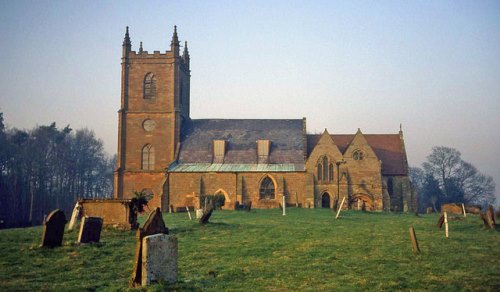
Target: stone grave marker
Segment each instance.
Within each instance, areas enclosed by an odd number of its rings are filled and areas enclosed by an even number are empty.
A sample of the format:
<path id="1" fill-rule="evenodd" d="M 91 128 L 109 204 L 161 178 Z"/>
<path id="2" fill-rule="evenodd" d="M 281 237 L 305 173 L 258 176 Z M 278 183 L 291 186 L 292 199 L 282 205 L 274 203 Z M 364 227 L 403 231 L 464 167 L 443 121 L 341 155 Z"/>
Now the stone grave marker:
<path id="1" fill-rule="evenodd" d="M 207 209 L 205 209 L 202 216 L 199 220 L 199 223 L 203 225 L 208 223 L 211 216 L 213 212 L 214 208 L 212 206 L 208 206 Z"/>
<path id="2" fill-rule="evenodd" d="M 80 203 L 78 202 L 77 202 L 74 207 L 70 221 L 68 228 L 69 231 L 73 230 L 73 229 L 77 223 L 81 216 L 82 207 Z"/>
<path id="3" fill-rule="evenodd" d="M 44 223 L 43 233 L 42 238 L 42 242 L 41 247 L 54 247 L 61 246 L 64 232 L 64 228 L 66 223 L 67 222 L 63 211 L 56 209 L 50 213 Z"/>
<path id="4" fill-rule="evenodd" d="M 202 217 L 203 213 L 203 209 L 196 209 L 195 213 L 196 217 L 196 219 L 200 219 Z"/>
<path id="5" fill-rule="evenodd" d="M 90 243 L 92 242 L 97 243 L 100 241 L 100 237 L 103 224 L 103 219 L 99 217 L 89 217 L 85 216 L 82 220 L 78 237 L 78 243 Z"/>
<path id="6" fill-rule="evenodd" d="M 157 235 L 144 236 L 142 243 L 142 278 L 141 285 L 145 286 L 163 281 L 169 283 L 175 283 L 177 280 L 177 262 L 178 254 L 177 239 L 175 236 L 163 234 L 155 234 Z"/>
<path id="7" fill-rule="evenodd" d="M 427 209 L 426 207 L 426 214 L 430 214 L 433 213 L 433 208 L 432 207 L 428 207 Z"/>
<path id="8" fill-rule="evenodd" d="M 411 241 L 412 241 L 412 246 L 413 252 L 417 253 L 421 252 L 420 251 L 417 238 L 413 227 L 412 225 L 409 229 Z"/>
<path id="9" fill-rule="evenodd" d="M 252 201 L 249 201 L 245 206 L 245 210 L 248 212 L 250 212 L 252 207 Z"/>
<path id="10" fill-rule="evenodd" d="M 445 214 L 442 214 L 439 219 L 437 225 L 438 228 L 442 228 L 443 223 L 444 225 L 444 218 L 445 220 L 444 215 Z"/>
<path id="11" fill-rule="evenodd" d="M 150 235 L 161 234 L 168 234 L 169 231 L 164 222 L 162 216 L 160 208 L 155 208 L 148 216 L 142 228 L 139 228 L 136 233 L 136 247 L 134 265 L 131 282 L 130 286 L 140 286 L 142 282 L 142 246 L 143 238 Z"/>
<path id="12" fill-rule="evenodd" d="M 496 229 L 496 225 L 495 218 L 494 210 L 492 205 L 489 205 L 486 213 L 486 217 L 488 224 L 491 229 Z"/>

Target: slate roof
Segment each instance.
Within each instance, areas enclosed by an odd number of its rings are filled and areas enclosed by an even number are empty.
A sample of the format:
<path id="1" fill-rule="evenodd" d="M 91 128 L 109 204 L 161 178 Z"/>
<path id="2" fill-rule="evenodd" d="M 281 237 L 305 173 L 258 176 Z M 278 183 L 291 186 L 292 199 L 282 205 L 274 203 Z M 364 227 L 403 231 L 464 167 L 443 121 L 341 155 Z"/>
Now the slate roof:
<path id="1" fill-rule="evenodd" d="M 181 170 L 179 165 L 198 164 L 213 164 L 213 140 L 227 140 L 224 165 L 247 165 L 258 164 L 256 140 L 271 140 L 269 159 L 269 164 L 276 164 L 287 165 L 286 169 L 290 169 L 292 164 L 295 171 L 304 170 L 304 146 L 303 119 L 194 119 L 183 132 L 177 164 L 170 167 L 169 171 Z M 256 167 L 254 171 L 259 171 Z"/>
<path id="2" fill-rule="evenodd" d="M 375 152 L 377 156 L 382 162 L 382 175 L 407 175 L 407 169 L 405 166 L 405 157 L 406 155 L 402 147 L 399 134 L 362 134 Z M 336 135 L 330 135 L 342 154 L 344 153 L 355 135 L 345 134 L 340 134 Z M 309 156 L 313 149 L 321 138 L 321 135 L 307 135 L 307 155 Z"/>

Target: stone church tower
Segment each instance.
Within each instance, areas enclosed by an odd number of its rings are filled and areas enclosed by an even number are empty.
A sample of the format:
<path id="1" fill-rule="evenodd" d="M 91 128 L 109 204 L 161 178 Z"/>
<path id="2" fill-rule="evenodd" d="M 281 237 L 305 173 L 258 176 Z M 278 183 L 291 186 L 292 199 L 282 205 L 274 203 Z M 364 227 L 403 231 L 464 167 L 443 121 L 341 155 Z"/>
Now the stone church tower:
<path id="1" fill-rule="evenodd" d="M 121 106 L 118 112 L 119 122 L 117 167 L 114 174 L 114 197 L 124 199 L 133 197 L 135 191 L 144 191 L 154 195 L 152 205 L 161 205 L 161 199 L 164 194 L 165 170 L 175 158 L 180 142 L 181 128 L 190 122 L 190 83 L 189 54 L 186 42 L 182 55 L 175 26 L 171 42 L 170 50 L 163 53 L 156 51 L 149 53 L 143 50 L 142 41 L 138 52 L 132 50 L 128 27 L 127 28 L 123 44 L 122 58 L 121 95 Z"/>

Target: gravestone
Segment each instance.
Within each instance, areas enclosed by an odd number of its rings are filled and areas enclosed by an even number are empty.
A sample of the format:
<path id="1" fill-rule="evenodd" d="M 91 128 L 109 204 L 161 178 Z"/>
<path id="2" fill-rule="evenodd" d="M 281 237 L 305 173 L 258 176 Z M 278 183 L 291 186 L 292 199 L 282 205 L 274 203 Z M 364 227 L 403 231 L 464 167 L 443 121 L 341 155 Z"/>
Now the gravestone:
<path id="1" fill-rule="evenodd" d="M 480 217 L 482 220 L 485 227 L 490 228 L 489 222 L 487 218 L 486 214 L 481 211 L 480 212 Z"/>
<path id="2" fill-rule="evenodd" d="M 250 212 L 252 207 L 252 201 L 249 201 L 245 206 L 245 210 L 248 212 Z"/>
<path id="3" fill-rule="evenodd" d="M 69 231 L 73 230 L 73 229 L 77 223 L 81 216 L 82 207 L 80 203 L 78 202 L 77 202 L 74 207 L 70 221 L 68 228 Z"/>
<path id="4" fill-rule="evenodd" d="M 67 222 L 63 211 L 56 209 L 50 213 L 44 223 L 43 235 L 42 236 L 42 242 L 41 247 L 54 247 L 61 246 L 64 232 L 64 228 L 66 223 Z"/>
<path id="5" fill-rule="evenodd" d="M 204 211 L 202 216 L 199 220 L 199 223 L 203 225 L 208 223 L 209 219 L 211 216 L 214 209 L 212 206 L 208 206 L 206 210 Z"/>
<path id="6" fill-rule="evenodd" d="M 136 233 L 136 248 L 134 264 L 130 286 L 140 286 L 142 282 L 142 244 L 143 238 L 150 235 L 161 234 L 168 234 L 169 231 L 164 222 L 162 216 L 160 208 L 155 208 L 148 216 L 142 228 L 139 228 Z"/>
<path id="7" fill-rule="evenodd" d="M 496 225 L 495 218 L 494 210 L 492 205 L 489 205 L 486 213 L 486 217 L 488 224 L 491 229 L 496 229 Z"/>
<path id="8" fill-rule="evenodd" d="M 100 240 L 100 236 L 102 228 L 103 223 L 103 219 L 99 217 L 84 217 L 81 223 L 80 230 L 78 238 L 78 243 L 92 243 L 90 242 L 98 243 Z"/>
<path id="9" fill-rule="evenodd" d="M 142 243 L 142 279 L 141 283 L 143 287 L 151 284 L 160 282 L 175 283 L 177 280 L 177 262 L 178 254 L 177 239 L 175 236 L 163 234 L 155 234 L 157 235 L 144 236 Z"/>
<path id="10" fill-rule="evenodd" d="M 410 238 L 412 242 L 412 246 L 413 252 L 417 253 L 421 252 L 420 251 L 417 238 L 413 227 L 412 225 L 409 229 L 410 234 Z"/>
<path id="11" fill-rule="evenodd" d="M 442 226 L 444 223 L 445 219 L 444 214 L 442 214 L 439 219 L 437 225 L 438 228 L 442 228 Z"/>
<path id="12" fill-rule="evenodd" d="M 196 209 L 195 213 L 196 217 L 196 219 L 200 219 L 202 217 L 203 213 L 203 209 Z"/>
<path id="13" fill-rule="evenodd" d="M 432 207 L 428 207 L 427 209 L 426 207 L 426 214 L 430 214 L 433 213 L 433 208 Z"/>

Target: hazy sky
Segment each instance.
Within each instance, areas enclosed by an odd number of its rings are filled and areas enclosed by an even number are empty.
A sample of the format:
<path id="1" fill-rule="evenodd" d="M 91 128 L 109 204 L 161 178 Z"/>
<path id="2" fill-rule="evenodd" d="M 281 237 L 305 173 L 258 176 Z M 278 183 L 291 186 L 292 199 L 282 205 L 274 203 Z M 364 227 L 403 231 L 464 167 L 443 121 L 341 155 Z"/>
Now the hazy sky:
<path id="1" fill-rule="evenodd" d="M 28 129 L 56 121 L 60 128 L 70 123 L 72 128 L 89 127 L 102 139 L 108 152 L 115 153 L 117 148 L 117 111 L 120 105 L 121 46 L 126 26 L 130 26 L 133 50 L 143 40 L 145 51 L 168 50 L 174 25 L 178 26 L 180 41 L 187 40 L 191 56 L 191 112 L 193 118 L 307 118 L 308 131 L 319 134 L 326 127 L 331 133 L 355 133 L 358 127 L 365 133 L 397 133 L 402 122 L 410 165 L 419 166 L 435 145 L 454 147 L 461 151 L 463 158 L 494 178 L 500 194 L 500 119 L 500 1 L 240 1 L 4 1 L 0 2 L 0 110 L 9 126 Z"/>

